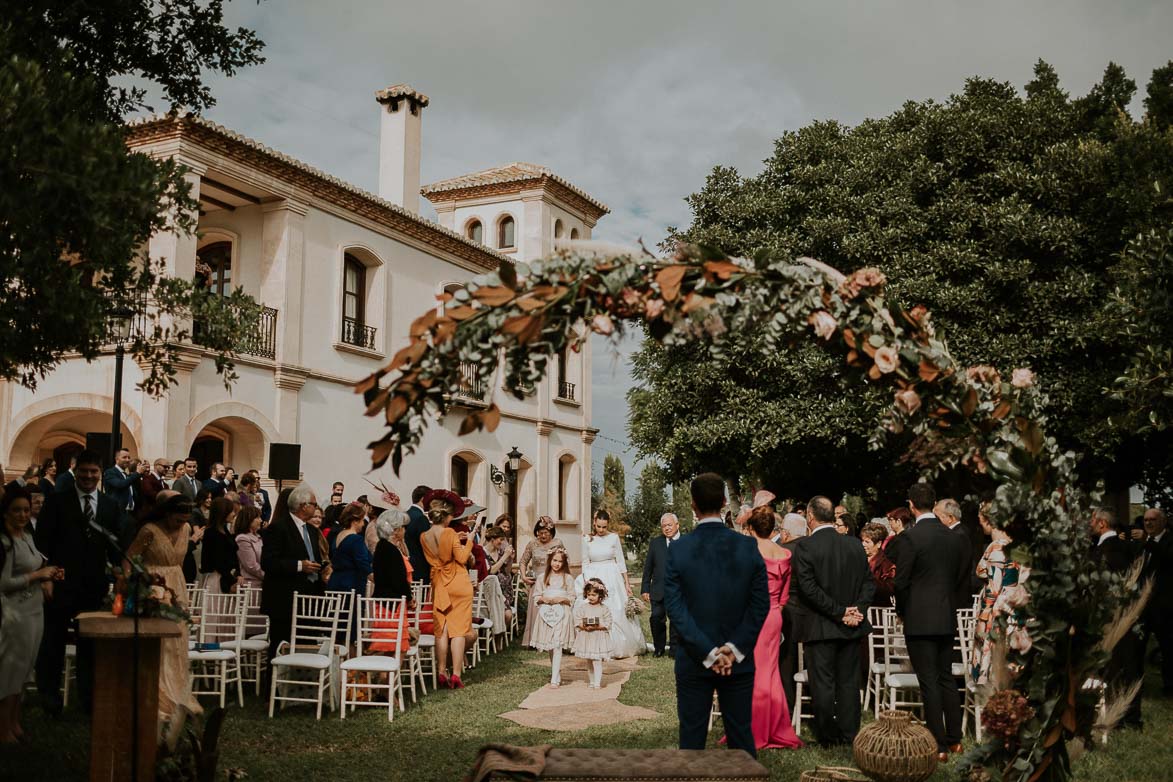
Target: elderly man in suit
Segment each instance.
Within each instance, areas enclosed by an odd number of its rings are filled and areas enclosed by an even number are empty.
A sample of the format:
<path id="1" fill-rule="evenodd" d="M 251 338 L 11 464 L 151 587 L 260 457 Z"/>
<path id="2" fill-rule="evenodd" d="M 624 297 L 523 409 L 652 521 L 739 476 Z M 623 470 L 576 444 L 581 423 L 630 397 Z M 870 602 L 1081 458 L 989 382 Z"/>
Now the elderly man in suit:
<path id="1" fill-rule="evenodd" d="M 288 515 L 273 520 L 264 530 L 261 563 L 264 579 L 262 583 L 261 610 L 270 618 L 269 659 L 276 658 L 279 644 L 291 638 L 294 593 L 317 595 L 325 594 L 325 575 L 320 552 L 324 550 L 324 541 L 318 528 L 308 522 L 315 514 L 317 499 L 314 491 L 308 484 L 300 484 L 290 492 L 288 499 Z"/>
<path id="2" fill-rule="evenodd" d="M 51 565 L 64 569 L 63 580 L 49 583 L 48 601 L 45 606 L 45 630 L 36 665 L 37 686 L 50 713 L 59 714 L 63 705 L 59 693 L 65 658 L 66 635 L 78 613 L 100 609 L 109 585 L 108 564 L 121 562 L 121 555 L 117 546 L 124 510 L 115 500 L 98 490 L 102 458 L 94 451 L 82 451 L 77 458 L 74 486 L 68 490 L 56 492 L 48 498 L 38 519 L 35 540 L 38 548 Z M 80 637 L 77 641 L 77 683 L 80 700 L 88 710 L 93 683 L 93 644 Z"/>
<path id="3" fill-rule="evenodd" d="M 915 483 L 908 491 L 909 506 L 915 518 L 914 526 L 902 535 L 906 539 L 900 551 L 895 581 L 896 610 L 904 622 L 904 631 L 910 662 L 916 674 L 923 699 L 925 724 L 936 739 L 939 761 L 947 761 L 949 752 L 961 752 L 962 704 L 952 672 L 953 642 L 957 627 L 956 612 L 958 599 L 969 583 L 969 561 L 960 535 L 946 528 L 932 512 L 936 494 L 930 483 Z"/>
<path id="4" fill-rule="evenodd" d="M 1110 509 L 1100 507 L 1093 510 L 1089 522 L 1089 529 L 1093 538 L 1092 559 L 1099 571 L 1125 575 L 1134 561 L 1132 549 L 1128 542 L 1120 537 L 1115 515 Z M 1115 693 L 1123 691 L 1143 676 L 1143 661 L 1140 657 L 1137 636 L 1129 631 L 1117 644 L 1113 650 L 1104 676 Z M 1141 694 L 1138 690 L 1122 721 L 1124 727 L 1143 728 Z"/>
<path id="5" fill-rule="evenodd" d="M 810 678 L 814 733 L 819 743 L 825 745 L 850 744 L 858 731 L 860 720 L 860 640 L 871 631 L 865 615 L 874 595 L 874 585 L 862 547 L 855 538 L 835 533 L 834 505 L 827 497 L 815 496 L 806 506 L 810 533 L 799 541 L 795 549 L 792 580 L 807 612 L 796 639 L 804 644 L 806 665 Z"/>
<path id="6" fill-rule="evenodd" d="M 704 749 L 714 692 L 718 698 L 729 748 L 744 750 L 756 758 L 756 748 L 751 725 L 754 676 L 753 650 L 769 609 L 769 594 L 765 565 L 754 541 L 725 527 L 720 514 L 725 501 L 725 482 L 718 474 L 705 473 L 692 480 L 690 490 L 696 523 L 695 530 L 669 547 L 665 573 L 665 602 L 678 643 L 674 651 L 680 749 Z"/>
<path id="7" fill-rule="evenodd" d="M 953 498 L 939 499 L 933 509 L 933 513 L 945 527 L 956 534 L 961 539 L 963 560 L 970 563 L 969 578 L 960 585 L 955 596 L 955 603 L 958 608 L 967 608 L 973 605 L 975 594 L 979 591 L 984 582 L 976 577 L 977 561 L 974 557 L 974 545 L 968 529 L 962 522 L 962 510 L 959 503 Z"/>
<path id="8" fill-rule="evenodd" d="M 655 657 L 663 657 L 667 640 L 667 616 L 664 601 L 664 585 L 668 551 L 672 544 L 680 539 L 679 521 L 676 515 L 670 512 L 662 515 L 660 522 L 661 534 L 650 541 L 645 561 L 641 585 L 641 598 L 651 606 L 650 623 Z"/>

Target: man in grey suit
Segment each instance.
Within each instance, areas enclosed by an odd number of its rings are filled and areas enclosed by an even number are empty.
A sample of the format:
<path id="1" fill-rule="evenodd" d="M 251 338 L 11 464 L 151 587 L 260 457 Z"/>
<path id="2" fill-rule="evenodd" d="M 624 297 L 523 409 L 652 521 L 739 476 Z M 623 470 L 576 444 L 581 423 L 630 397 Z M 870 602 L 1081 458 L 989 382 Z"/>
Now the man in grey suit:
<path id="1" fill-rule="evenodd" d="M 194 503 L 197 494 L 200 487 L 195 478 L 198 467 L 197 460 L 189 459 L 182 461 L 177 461 L 174 466 L 175 476 L 171 488 L 180 493 Z"/>

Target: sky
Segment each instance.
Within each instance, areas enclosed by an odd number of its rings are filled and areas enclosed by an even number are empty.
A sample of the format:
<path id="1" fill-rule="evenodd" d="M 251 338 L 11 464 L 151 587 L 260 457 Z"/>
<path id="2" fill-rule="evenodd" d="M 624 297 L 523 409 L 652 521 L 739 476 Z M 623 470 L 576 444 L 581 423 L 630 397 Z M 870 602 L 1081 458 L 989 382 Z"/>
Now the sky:
<path id="1" fill-rule="evenodd" d="M 833 119 L 849 124 L 891 113 L 907 100 L 945 99 L 974 74 L 1024 85 L 1039 57 L 1056 66 L 1065 90 L 1083 95 L 1111 60 L 1123 66 L 1142 91 L 1152 70 L 1173 58 L 1173 3 L 1081 0 L 952 2 L 728 0 L 706 3 L 677 0 L 478 0 L 386 3 L 373 0 L 239 0 L 228 7 L 228 22 L 256 30 L 266 44 L 266 63 L 230 77 L 209 79 L 218 101 L 207 117 L 368 190 L 377 191 L 377 108 L 372 94 L 384 86 L 405 82 L 431 97 L 423 118 L 423 183 L 514 161 L 542 163 L 612 207 L 593 233 L 596 239 L 653 246 L 665 238 L 667 226 L 687 226 L 691 220 L 685 198 L 700 189 L 713 165 L 732 166 L 751 176 L 772 153 L 774 138 L 816 120 Z M 609 452 L 624 458 L 629 492 L 635 487 L 636 455 L 627 442 L 625 393 L 631 385 L 628 357 L 638 346 L 631 337 L 614 346 L 596 337 L 592 375 L 595 470 Z"/>

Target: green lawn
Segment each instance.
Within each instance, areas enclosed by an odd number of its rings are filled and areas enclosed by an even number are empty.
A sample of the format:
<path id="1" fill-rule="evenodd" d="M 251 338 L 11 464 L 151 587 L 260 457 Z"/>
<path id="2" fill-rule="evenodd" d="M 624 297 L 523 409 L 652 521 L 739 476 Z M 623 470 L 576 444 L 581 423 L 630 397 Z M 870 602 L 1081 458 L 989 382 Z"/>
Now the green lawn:
<path id="1" fill-rule="evenodd" d="M 221 778 L 228 767 L 246 770 L 248 780 L 321 780 L 325 782 L 373 782 L 377 781 L 448 782 L 460 780 L 485 742 L 501 742 L 528 745 L 548 743 L 568 747 L 668 748 L 676 746 L 677 730 L 672 660 L 641 657 L 646 669 L 635 671 L 622 691 L 621 702 L 657 711 L 659 718 L 564 733 L 525 728 L 496 716 L 516 708 L 527 694 L 548 682 L 548 669 L 523 663 L 543 654 L 515 647 L 487 658 L 465 677 L 466 690 L 431 693 L 388 724 L 384 709 L 368 708 L 342 721 L 335 712 L 315 722 L 311 706 L 291 706 L 270 721 L 261 698 L 247 696 L 244 710 L 230 705 L 221 744 Z M 1076 765 L 1079 779 L 1130 782 L 1173 779 L 1173 700 L 1159 698 L 1159 676 L 1150 668 L 1145 704 L 1146 731 L 1117 731 L 1106 749 L 1086 754 Z M 58 721 L 48 719 L 33 705 L 26 714 L 26 728 L 36 739 L 30 746 L 0 751 L 0 780 L 18 778 L 23 782 L 85 779 L 89 724 L 74 708 Z M 767 750 L 760 757 L 775 780 L 797 780 L 800 772 L 818 765 L 852 765 L 850 750 L 805 749 L 797 751 Z M 932 780 L 955 779 L 947 768 L 938 770 Z M 719 722 L 709 744 L 714 747 L 720 734 Z"/>

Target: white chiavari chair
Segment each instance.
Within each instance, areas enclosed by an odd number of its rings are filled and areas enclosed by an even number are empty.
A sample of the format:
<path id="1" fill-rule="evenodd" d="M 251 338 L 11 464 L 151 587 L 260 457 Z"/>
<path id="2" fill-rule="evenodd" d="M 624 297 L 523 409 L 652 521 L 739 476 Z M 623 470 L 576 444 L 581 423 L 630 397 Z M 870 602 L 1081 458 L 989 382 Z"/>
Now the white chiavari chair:
<path id="1" fill-rule="evenodd" d="M 883 684 L 887 709 L 895 710 L 902 706 L 921 709 L 919 682 L 909 659 L 902 621 L 895 612 L 885 613 L 883 652 L 885 671 Z"/>
<path id="2" fill-rule="evenodd" d="M 192 671 L 192 694 L 197 695 L 214 695 L 219 697 L 220 708 L 225 707 L 227 688 L 233 682 L 236 686 L 239 706 L 243 706 L 243 691 L 241 662 L 236 649 L 224 645 L 241 639 L 243 635 L 242 595 L 235 593 L 226 594 L 205 592 L 201 598 L 197 648 L 189 651 L 189 661 Z M 205 688 L 204 683 L 212 685 Z"/>
<path id="3" fill-rule="evenodd" d="M 335 707 L 334 699 L 327 698 L 335 656 L 340 607 L 340 593 L 329 593 L 324 596 L 299 595 L 296 591 L 293 596 L 293 616 L 290 642 L 281 642 L 277 656 L 270 661 L 271 683 L 269 718 L 273 717 L 276 702 L 303 702 L 316 704 L 316 718 L 320 720 L 323 702 L 328 701 L 332 711 Z M 315 697 L 310 698 L 282 693 L 281 688 L 312 687 L 316 689 Z M 317 681 L 293 678 L 297 671 L 309 672 Z"/>
<path id="4" fill-rule="evenodd" d="M 261 680 L 267 659 L 269 642 L 268 637 L 268 617 L 260 613 L 261 590 L 257 588 L 244 587 L 239 591 L 242 597 L 241 604 L 243 632 L 241 639 L 221 642 L 221 647 L 231 649 L 237 652 L 240 661 L 242 682 L 254 684 L 254 694 L 261 695 Z"/>
<path id="5" fill-rule="evenodd" d="M 975 739 L 980 743 L 982 739 L 982 729 L 980 717 L 981 708 L 979 704 L 971 664 L 976 619 L 975 608 L 957 610 L 957 644 L 961 657 L 961 663 L 954 665 L 954 675 L 962 680 L 963 710 L 962 732 L 965 732 L 968 719 L 972 714 Z"/>
<path id="6" fill-rule="evenodd" d="M 380 691 L 387 691 L 388 721 L 393 720 L 395 702 L 397 697 L 401 713 L 405 708 L 401 675 L 404 665 L 404 659 L 400 652 L 401 639 L 406 635 L 406 600 L 402 598 L 363 598 L 359 603 L 358 637 L 355 656 L 341 663 L 341 719 L 345 718 L 348 705 L 353 709 L 360 705 L 371 706 L 385 705 L 373 697 Z M 368 677 L 365 682 L 351 681 L 351 676 L 362 673 Z M 359 699 L 360 692 L 367 692 L 368 699 Z M 386 683 L 374 679 L 379 676 L 386 676 Z"/>
<path id="7" fill-rule="evenodd" d="M 412 586 L 416 605 L 415 611 L 411 612 L 413 625 L 419 634 L 415 646 L 421 673 L 421 686 L 425 676 L 430 677 L 433 690 L 437 688 L 437 672 L 435 646 L 435 636 L 430 632 L 424 634 L 423 629 L 432 630 L 432 586 L 415 581 Z M 427 694 L 426 685 L 423 685 L 423 694 Z"/>
<path id="8" fill-rule="evenodd" d="M 810 695 L 803 692 L 810 686 L 809 673 L 805 665 L 805 647 L 804 643 L 797 643 L 797 664 L 794 676 L 795 688 L 795 700 L 792 711 L 792 724 L 796 733 L 800 733 L 802 721 L 804 717 L 804 705 L 809 705 L 811 701 Z"/>

